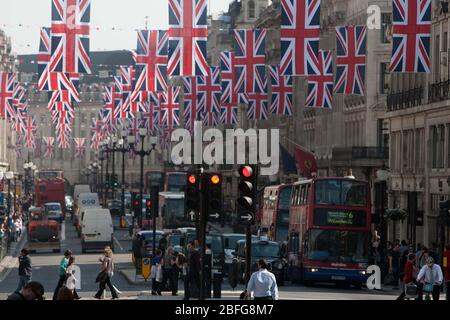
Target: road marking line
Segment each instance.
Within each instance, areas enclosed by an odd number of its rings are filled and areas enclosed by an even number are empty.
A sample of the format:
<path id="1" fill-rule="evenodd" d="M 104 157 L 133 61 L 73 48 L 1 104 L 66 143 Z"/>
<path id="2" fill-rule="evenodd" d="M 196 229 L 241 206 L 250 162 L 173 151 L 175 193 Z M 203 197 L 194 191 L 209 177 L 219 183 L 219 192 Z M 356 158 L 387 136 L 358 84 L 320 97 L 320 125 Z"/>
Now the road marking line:
<path id="1" fill-rule="evenodd" d="M 117 239 L 118 238 L 114 237 L 114 240 L 117 245 L 118 245 L 121 250 L 121 251 L 125 251 L 124 250 L 120 243 Z"/>
<path id="2" fill-rule="evenodd" d="M 66 235 L 66 223 L 67 222 L 63 221 L 61 229 L 61 241 L 65 241 Z"/>

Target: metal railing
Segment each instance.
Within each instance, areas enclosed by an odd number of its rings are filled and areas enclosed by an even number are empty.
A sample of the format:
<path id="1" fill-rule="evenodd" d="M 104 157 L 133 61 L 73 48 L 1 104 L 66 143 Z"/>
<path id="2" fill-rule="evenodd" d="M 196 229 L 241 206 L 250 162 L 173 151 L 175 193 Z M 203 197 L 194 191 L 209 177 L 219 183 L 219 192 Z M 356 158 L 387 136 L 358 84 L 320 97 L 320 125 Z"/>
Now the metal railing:
<path id="1" fill-rule="evenodd" d="M 449 98 L 450 84 L 450 80 L 442 80 L 440 81 L 429 85 L 428 98 L 429 102 L 431 103 L 446 100 L 450 99 Z"/>
<path id="2" fill-rule="evenodd" d="M 352 159 L 388 159 L 389 157 L 389 148 L 383 147 L 353 147 L 352 150 Z"/>
<path id="3" fill-rule="evenodd" d="M 423 86 L 415 88 L 409 90 L 393 93 L 389 93 L 387 97 L 387 111 L 389 112 L 406 109 L 418 106 L 422 104 L 423 94 Z"/>

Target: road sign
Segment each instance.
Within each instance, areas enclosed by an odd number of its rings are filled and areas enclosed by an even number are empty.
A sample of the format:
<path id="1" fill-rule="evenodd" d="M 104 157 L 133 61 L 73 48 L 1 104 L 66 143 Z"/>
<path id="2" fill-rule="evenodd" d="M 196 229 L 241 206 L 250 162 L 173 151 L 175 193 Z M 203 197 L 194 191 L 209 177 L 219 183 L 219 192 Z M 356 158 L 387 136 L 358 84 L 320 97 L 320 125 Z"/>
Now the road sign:
<path id="1" fill-rule="evenodd" d="M 247 225 L 251 225 L 255 222 L 254 220 L 255 216 L 248 212 L 241 212 L 239 215 L 239 220 L 242 224 Z"/>
<path id="2" fill-rule="evenodd" d="M 189 214 L 191 221 L 194 221 L 192 222 L 196 221 L 196 213 L 192 211 L 189 213 Z"/>
<path id="3" fill-rule="evenodd" d="M 218 219 L 220 216 L 220 214 L 216 213 L 214 214 L 210 214 L 209 217 L 212 218 Z"/>

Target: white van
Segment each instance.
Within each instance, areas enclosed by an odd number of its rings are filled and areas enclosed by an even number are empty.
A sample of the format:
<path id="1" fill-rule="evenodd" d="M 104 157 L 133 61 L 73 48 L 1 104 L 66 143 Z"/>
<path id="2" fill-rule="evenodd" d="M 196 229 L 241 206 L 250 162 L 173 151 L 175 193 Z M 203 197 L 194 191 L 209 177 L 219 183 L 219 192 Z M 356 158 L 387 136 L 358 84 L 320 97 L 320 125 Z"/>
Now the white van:
<path id="1" fill-rule="evenodd" d="M 82 253 L 86 253 L 87 250 L 98 249 L 103 250 L 105 246 L 110 246 L 113 250 L 114 240 L 114 232 L 112 218 L 108 209 L 96 208 L 84 208 L 81 213 L 81 241 Z"/>
<path id="2" fill-rule="evenodd" d="M 78 236 L 81 236 L 81 213 L 83 209 L 88 208 L 100 208 L 100 204 L 98 194 L 96 193 L 80 193 L 75 201 L 76 206 L 76 210 L 74 215 L 74 219 L 73 223 L 78 233 Z"/>
<path id="3" fill-rule="evenodd" d="M 77 197 L 78 199 L 79 194 L 84 193 L 91 193 L 91 190 L 89 185 L 83 185 L 79 184 L 81 185 L 75 185 L 74 188 L 73 200 L 76 201 Z"/>

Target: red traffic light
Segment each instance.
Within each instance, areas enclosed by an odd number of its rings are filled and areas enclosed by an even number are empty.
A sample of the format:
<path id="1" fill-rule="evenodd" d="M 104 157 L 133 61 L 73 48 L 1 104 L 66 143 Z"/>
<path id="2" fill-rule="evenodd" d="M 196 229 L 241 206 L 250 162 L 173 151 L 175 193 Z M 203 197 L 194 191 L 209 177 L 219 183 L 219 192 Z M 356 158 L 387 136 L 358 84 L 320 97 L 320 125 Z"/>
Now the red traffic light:
<path id="1" fill-rule="evenodd" d="M 151 200 L 147 200 L 146 203 L 146 207 L 151 207 Z"/>
<path id="2" fill-rule="evenodd" d="M 220 176 L 216 175 L 211 176 L 211 179 L 210 179 L 213 184 L 215 184 L 215 185 L 220 183 L 221 181 L 221 180 Z"/>
<path id="3" fill-rule="evenodd" d="M 240 175 L 241 175 L 246 178 L 250 178 L 253 174 L 253 170 L 252 167 L 248 166 L 243 166 L 240 170 Z"/>
<path id="4" fill-rule="evenodd" d="M 136 200 L 133 202 L 133 205 L 136 209 L 139 205 L 139 202 L 140 201 Z"/>
<path id="5" fill-rule="evenodd" d="M 197 180 L 196 176 L 194 175 L 189 175 L 188 178 L 188 182 L 191 184 L 195 184 Z"/>

